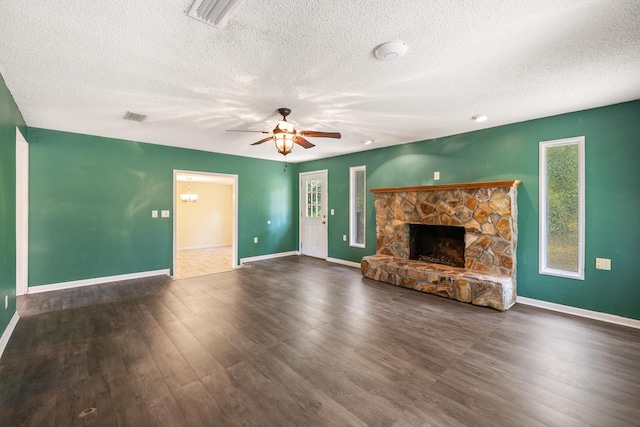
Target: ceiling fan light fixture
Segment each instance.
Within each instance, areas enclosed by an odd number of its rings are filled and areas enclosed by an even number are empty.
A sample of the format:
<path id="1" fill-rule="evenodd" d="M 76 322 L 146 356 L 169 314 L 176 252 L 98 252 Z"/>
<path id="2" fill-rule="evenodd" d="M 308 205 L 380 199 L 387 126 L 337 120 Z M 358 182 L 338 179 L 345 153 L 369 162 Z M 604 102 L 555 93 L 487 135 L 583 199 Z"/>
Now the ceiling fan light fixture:
<path id="1" fill-rule="evenodd" d="M 285 120 L 283 120 L 278 123 L 277 128 L 278 128 L 284 132 L 290 133 L 294 132 L 294 125 L 291 123 Z"/>
<path id="2" fill-rule="evenodd" d="M 275 145 L 279 154 L 281 154 L 285 156 L 291 152 L 293 147 L 294 142 L 293 141 L 294 135 L 287 133 L 278 133 L 274 135 Z"/>
<path id="3" fill-rule="evenodd" d="M 338 132 L 328 132 L 309 130 L 297 131 L 292 123 L 288 122 L 286 118 L 292 111 L 288 108 L 279 108 L 278 111 L 282 116 L 282 120 L 278 122 L 275 128 L 271 132 L 263 131 L 241 130 L 236 129 L 227 131 L 248 132 L 257 132 L 270 135 L 250 145 L 259 145 L 271 140 L 273 140 L 278 152 L 285 156 L 291 152 L 294 144 L 299 145 L 306 149 L 312 148 L 316 145 L 305 139 L 318 137 L 327 138 L 333 138 L 340 139 L 342 135 Z"/>
<path id="4" fill-rule="evenodd" d="M 290 110 L 281 108 L 279 111 L 283 116 L 283 120 L 279 121 L 276 127 L 273 131 L 273 137 L 278 153 L 285 156 L 291 152 L 294 144 L 294 140 L 296 133 L 294 125 L 286 120 L 286 116 L 290 113 Z"/>

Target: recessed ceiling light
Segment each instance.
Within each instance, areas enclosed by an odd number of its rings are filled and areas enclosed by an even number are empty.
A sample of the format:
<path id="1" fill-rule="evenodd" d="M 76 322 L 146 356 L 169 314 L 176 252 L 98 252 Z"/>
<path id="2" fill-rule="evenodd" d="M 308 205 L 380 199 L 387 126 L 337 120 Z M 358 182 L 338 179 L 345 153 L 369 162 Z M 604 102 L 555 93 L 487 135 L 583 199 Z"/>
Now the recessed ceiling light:
<path id="1" fill-rule="evenodd" d="M 393 41 L 391 42 L 384 43 L 375 48 L 374 53 L 377 59 L 383 61 L 387 61 L 396 59 L 402 56 L 406 53 L 408 48 L 405 42 L 399 41 Z"/>
<path id="2" fill-rule="evenodd" d="M 478 114 L 473 116 L 472 119 L 478 122 L 483 122 L 487 120 L 488 118 L 487 116 L 482 114 Z"/>
<path id="3" fill-rule="evenodd" d="M 374 142 L 373 141 L 372 139 L 362 139 L 361 141 L 364 145 L 368 145 Z"/>

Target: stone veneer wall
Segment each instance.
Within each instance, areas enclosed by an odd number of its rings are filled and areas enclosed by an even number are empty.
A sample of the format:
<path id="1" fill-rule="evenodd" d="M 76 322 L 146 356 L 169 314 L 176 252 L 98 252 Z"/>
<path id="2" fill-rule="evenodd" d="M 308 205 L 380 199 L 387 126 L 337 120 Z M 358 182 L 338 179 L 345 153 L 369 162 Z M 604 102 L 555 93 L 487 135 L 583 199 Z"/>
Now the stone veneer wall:
<path id="1" fill-rule="evenodd" d="M 406 189 L 374 189 L 375 199 L 377 246 L 376 253 L 405 259 L 409 259 L 409 223 L 420 224 L 461 226 L 465 228 L 465 268 L 498 276 L 512 276 L 515 271 L 515 252 L 517 241 L 517 226 L 516 185 L 511 181 L 496 183 L 459 184 L 459 189 L 452 186 L 440 186 L 414 187 Z M 494 187 L 475 188 L 471 185 L 493 185 Z"/>
<path id="2" fill-rule="evenodd" d="M 364 258 L 362 262 L 363 276 L 480 305 L 486 305 L 502 310 L 508 309 L 515 301 L 517 226 L 517 188 L 521 181 L 492 182 L 380 189 L 371 189 L 375 196 L 377 247 L 376 255 Z M 461 226 L 465 228 L 465 268 L 461 269 L 409 260 L 409 227 L 410 223 L 420 224 Z"/>

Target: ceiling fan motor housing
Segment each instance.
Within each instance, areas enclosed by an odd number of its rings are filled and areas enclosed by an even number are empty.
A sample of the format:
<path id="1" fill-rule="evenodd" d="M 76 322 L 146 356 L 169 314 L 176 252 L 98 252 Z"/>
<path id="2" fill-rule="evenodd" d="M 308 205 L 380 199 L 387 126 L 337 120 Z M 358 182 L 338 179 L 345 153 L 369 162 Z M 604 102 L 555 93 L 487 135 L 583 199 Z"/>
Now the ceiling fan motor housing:
<path id="1" fill-rule="evenodd" d="M 287 108 L 279 108 L 278 110 L 279 114 L 283 116 L 284 120 L 286 120 L 286 117 L 291 113 L 291 109 Z"/>

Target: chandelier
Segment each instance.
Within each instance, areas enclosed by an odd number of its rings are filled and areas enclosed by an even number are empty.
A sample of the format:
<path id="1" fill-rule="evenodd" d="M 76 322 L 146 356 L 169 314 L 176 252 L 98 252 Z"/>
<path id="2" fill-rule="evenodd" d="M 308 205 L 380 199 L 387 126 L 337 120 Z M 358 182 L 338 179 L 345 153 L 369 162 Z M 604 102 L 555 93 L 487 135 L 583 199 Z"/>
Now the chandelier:
<path id="1" fill-rule="evenodd" d="M 194 203 L 197 202 L 198 196 L 198 194 L 195 194 L 191 193 L 190 182 L 192 178 L 186 178 L 189 183 L 188 186 L 188 192 L 185 194 L 181 194 L 180 196 L 181 199 L 183 203 L 192 202 Z"/>

